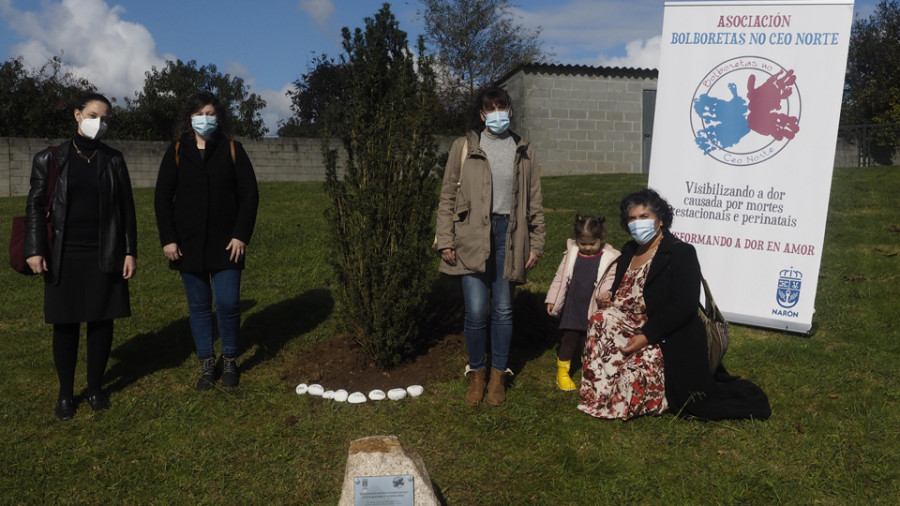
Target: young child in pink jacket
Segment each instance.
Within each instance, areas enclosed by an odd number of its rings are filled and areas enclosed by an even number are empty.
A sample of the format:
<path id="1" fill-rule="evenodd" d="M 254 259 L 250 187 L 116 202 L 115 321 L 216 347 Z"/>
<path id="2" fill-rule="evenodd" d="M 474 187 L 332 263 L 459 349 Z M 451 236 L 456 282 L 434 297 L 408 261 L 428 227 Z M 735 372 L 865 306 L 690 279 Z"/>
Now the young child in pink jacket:
<path id="1" fill-rule="evenodd" d="M 606 232 L 604 216 L 578 215 L 574 222 L 574 239 L 568 239 L 566 251 L 547 294 L 546 301 L 548 314 L 559 318 L 562 335 L 558 351 L 556 383 L 559 388 L 566 391 L 575 390 L 576 386 L 570 376 L 571 361 L 575 354 L 583 351 L 589 317 L 598 307 L 594 298 L 607 294 L 612 287 L 616 270 L 614 266 L 620 252 L 605 243 Z"/>

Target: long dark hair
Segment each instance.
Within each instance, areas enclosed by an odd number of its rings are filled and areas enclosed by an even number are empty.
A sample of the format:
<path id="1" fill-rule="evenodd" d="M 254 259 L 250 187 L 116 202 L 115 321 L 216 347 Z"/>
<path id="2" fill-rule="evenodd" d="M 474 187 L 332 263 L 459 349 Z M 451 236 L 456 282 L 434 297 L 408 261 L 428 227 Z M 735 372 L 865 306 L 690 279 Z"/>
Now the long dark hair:
<path id="1" fill-rule="evenodd" d="M 232 137 L 230 109 L 226 103 L 222 101 L 215 95 L 208 91 L 201 91 L 191 96 L 187 101 L 183 107 L 178 121 L 176 127 L 175 135 L 176 139 L 188 134 L 193 135 L 193 129 L 191 125 L 191 115 L 206 106 L 211 104 L 214 108 L 216 113 L 218 127 L 214 135 L 228 138 Z"/>
<path id="2" fill-rule="evenodd" d="M 470 126 L 472 129 L 479 130 L 483 129 L 485 124 L 481 117 L 481 112 L 487 108 L 495 105 L 499 108 L 508 108 L 511 114 L 513 108 L 512 101 L 508 93 L 505 89 L 495 86 L 491 86 L 479 92 L 474 101 L 472 107 L 470 121 Z"/>
<path id="3" fill-rule="evenodd" d="M 653 212 L 658 219 L 662 221 L 662 227 L 668 231 L 671 227 L 673 219 L 673 210 L 670 204 L 653 189 L 645 189 L 631 194 L 627 196 L 621 201 L 620 208 L 620 226 L 627 232 L 629 232 L 628 223 L 629 218 L 628 214 L 631 208 L 638 206 L 645 206 Z"/>

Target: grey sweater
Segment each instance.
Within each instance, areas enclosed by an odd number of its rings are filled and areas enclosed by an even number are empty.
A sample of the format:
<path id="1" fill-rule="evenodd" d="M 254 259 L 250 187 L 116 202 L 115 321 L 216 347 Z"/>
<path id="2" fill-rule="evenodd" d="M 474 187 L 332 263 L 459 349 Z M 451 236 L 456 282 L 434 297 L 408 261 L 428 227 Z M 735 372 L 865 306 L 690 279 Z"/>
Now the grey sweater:
<path id="1" fill-rule="evenodd" d="M 495 214 L 509 214 L 511 207 L 512 189 L 513 185 L 516 144 L 508 131 L 500 135 L 492 135 L 485 130 L 480 135 L 480 146 L 487 158 L 491 170 L 493 195 L 491 212 Z"/>

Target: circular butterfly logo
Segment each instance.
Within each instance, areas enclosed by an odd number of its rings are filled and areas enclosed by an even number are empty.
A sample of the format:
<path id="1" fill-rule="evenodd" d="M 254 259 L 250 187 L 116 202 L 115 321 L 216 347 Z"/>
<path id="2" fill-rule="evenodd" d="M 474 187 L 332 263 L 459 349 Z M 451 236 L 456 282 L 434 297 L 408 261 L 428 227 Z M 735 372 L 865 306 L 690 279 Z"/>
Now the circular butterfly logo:
<path id="1" fill-rule="evenodd" d="M 698 84 L 691 105 L 690 122 L 696 145 L 706 154 L 725 164 L 736 166 L 747 166 L 764 162 L 779 153 L 800 132 L 801 103 L 798 78 L 793 69 L 787 69 L 770 59 L 754 56 L 742 56 L 725 61 L 711 69 Z"/>

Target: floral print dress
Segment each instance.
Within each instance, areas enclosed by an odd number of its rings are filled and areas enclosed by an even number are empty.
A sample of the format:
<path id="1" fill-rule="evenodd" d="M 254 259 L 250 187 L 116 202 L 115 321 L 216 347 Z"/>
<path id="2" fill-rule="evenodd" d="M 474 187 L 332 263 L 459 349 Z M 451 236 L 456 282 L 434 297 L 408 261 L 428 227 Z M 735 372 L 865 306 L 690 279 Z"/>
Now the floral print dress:
<path id="1" fill-rule="evenodd" d="M 624 347 L 631 336 L 637 334 L 647 320 L 643 291 L 651 260 L 638 268 L 627 270 L 613 299 L 611 306 L 594 314 L 590 319 L 584 354 L 584 361 L 578 409 L 595 417 L 610 419 L 616 418 L 627 419 L 638 416 L 660 414 L 668 409 L 664 387 L 664 364 L 662 352 L 658 345 L 650 345 L 627 357 L 620 352 L 619 347 Z"/>

